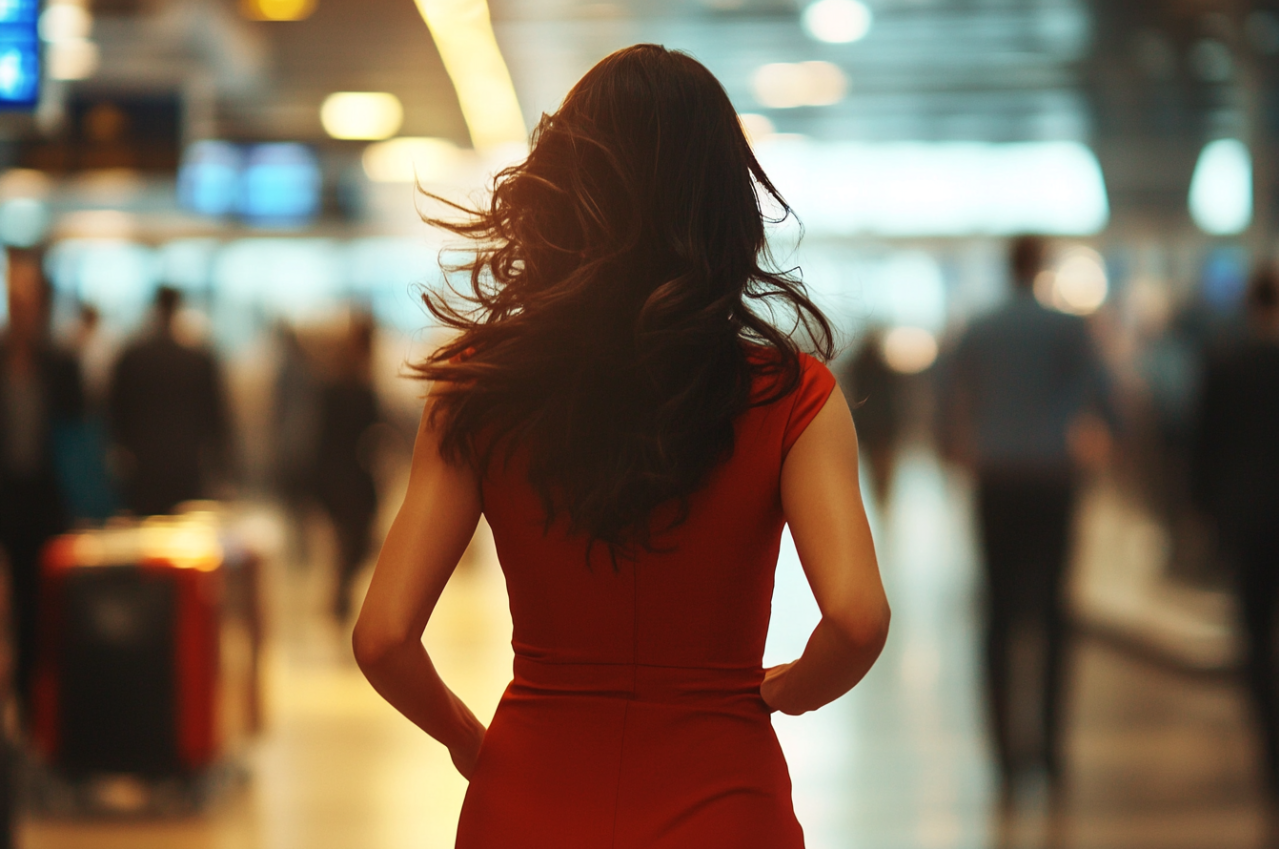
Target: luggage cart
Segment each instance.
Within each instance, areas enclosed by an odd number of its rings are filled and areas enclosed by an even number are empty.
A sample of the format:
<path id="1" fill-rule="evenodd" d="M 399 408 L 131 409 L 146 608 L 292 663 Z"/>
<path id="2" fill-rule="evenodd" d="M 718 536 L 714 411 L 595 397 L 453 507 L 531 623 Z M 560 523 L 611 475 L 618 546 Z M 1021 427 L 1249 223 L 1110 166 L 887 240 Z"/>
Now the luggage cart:
<path id="1" fill-rule="evenodd" d="M 235 756 L 261 723 L 257 664 L 262 628 L 257 595 L 259 560 L 226 533 L 214 513 L 196 513 L 173 517 L 156 517 L 58 537 L 47 546 L 42 560 L 39 647 L 30 724 L 36 762 L 31 784 L 34 808 L 53 813 L 177 814 L 199 809 L 243 772 Z"/>

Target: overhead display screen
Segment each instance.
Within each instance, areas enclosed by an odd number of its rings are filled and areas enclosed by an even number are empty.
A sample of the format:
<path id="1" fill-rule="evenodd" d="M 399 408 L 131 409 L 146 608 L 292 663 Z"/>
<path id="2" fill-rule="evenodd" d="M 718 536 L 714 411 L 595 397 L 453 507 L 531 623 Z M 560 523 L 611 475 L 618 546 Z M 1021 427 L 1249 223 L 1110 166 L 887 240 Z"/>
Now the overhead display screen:
<path id="1" fill-rule="evenodd" d="M 37 28 L 39 12 L 39 0 L 0 0 L 0 109 L 21 109 L 34 107 L 38 98 L 40 74 L 39 42 Z"/>
<path id="2" fill-rule="evenodd" d="M 303 144 L 283 142 L 239 145 L 223 141 L 205 140 L 189 145 L 178 171 L 178 199 L 183 206 L 203 215 L 222 216 L 234 213 L 255 226 L 294 228 L 309 224 L 320 212 L 323 177 L 315 151 Z"/>

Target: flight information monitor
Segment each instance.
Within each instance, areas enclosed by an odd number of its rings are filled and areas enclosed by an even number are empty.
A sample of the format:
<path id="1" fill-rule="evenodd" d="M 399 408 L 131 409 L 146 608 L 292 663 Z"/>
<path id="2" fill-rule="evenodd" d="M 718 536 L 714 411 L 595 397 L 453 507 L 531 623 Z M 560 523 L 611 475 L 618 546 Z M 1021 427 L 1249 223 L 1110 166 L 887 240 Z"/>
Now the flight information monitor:
<path id="1" fill-rule="evenodd" d="M 39 0 L 0 0 L 0 109 L 26 109 L 34 107 L 38 99 L 40 76 L 40 54 L 37 28 L 39 13 Z"/>

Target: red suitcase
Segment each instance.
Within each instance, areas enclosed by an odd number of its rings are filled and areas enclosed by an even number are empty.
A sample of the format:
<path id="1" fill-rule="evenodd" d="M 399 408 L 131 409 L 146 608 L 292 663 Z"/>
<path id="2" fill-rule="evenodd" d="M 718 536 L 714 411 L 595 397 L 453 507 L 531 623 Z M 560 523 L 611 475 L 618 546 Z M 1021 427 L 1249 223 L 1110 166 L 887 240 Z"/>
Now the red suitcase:
<path id="1" fill-rule="evenodd" d="M 157 517 L 135 524 L 60 536 L 47 546 L 42 564 L 40 636 L 31 727 L 37 750 L 47 764 L 70 776 L 124 773 L 153 778 L 194 774 L 213 765 L 226 751 L 221 647 L 228 573 L 243 568 L 246 556 L 230 552 L 215 518 L 207 513 L 181 517 Z"/>

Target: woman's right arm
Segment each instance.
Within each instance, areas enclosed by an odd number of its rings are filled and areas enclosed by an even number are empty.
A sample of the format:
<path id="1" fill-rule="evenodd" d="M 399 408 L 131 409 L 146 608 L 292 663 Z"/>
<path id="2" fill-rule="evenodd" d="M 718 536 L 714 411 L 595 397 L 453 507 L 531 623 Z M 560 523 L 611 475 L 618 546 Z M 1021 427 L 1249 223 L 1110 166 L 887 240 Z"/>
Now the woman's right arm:
<path id="1" fill-rule="evenodd" d="M 878 569 L 872 538 L 861 497 L 858 474 L 858 445 L 851 412 L 837 388 L 820 411 L 795 442 L 783 464 L 781 482 L 783 509 L 802 565 L 822 615 L 799 660 L 768 670 L 760 693 L 771 707 L 792 715 L 816 709 L 846 693 L 865 676 L 881 652 L 887 638 L 890 612 Z"/>
<path id="2" fill-rule="evenodd" d="M 444 460 L 439 451 L 440 432 L 429 416 L 434 393 L 426 404 L 416 441 L 406 496 L 383 545 L 353 636 L 354 657 L 375 690 L 402 714 L 447 747 L 460 773 L 470 778 L 486 728 L 440 678 L 422 642 L 425 627 L 448 580 L 471 539 L 482 513 L 478 478 L 469 467 Z"/>

